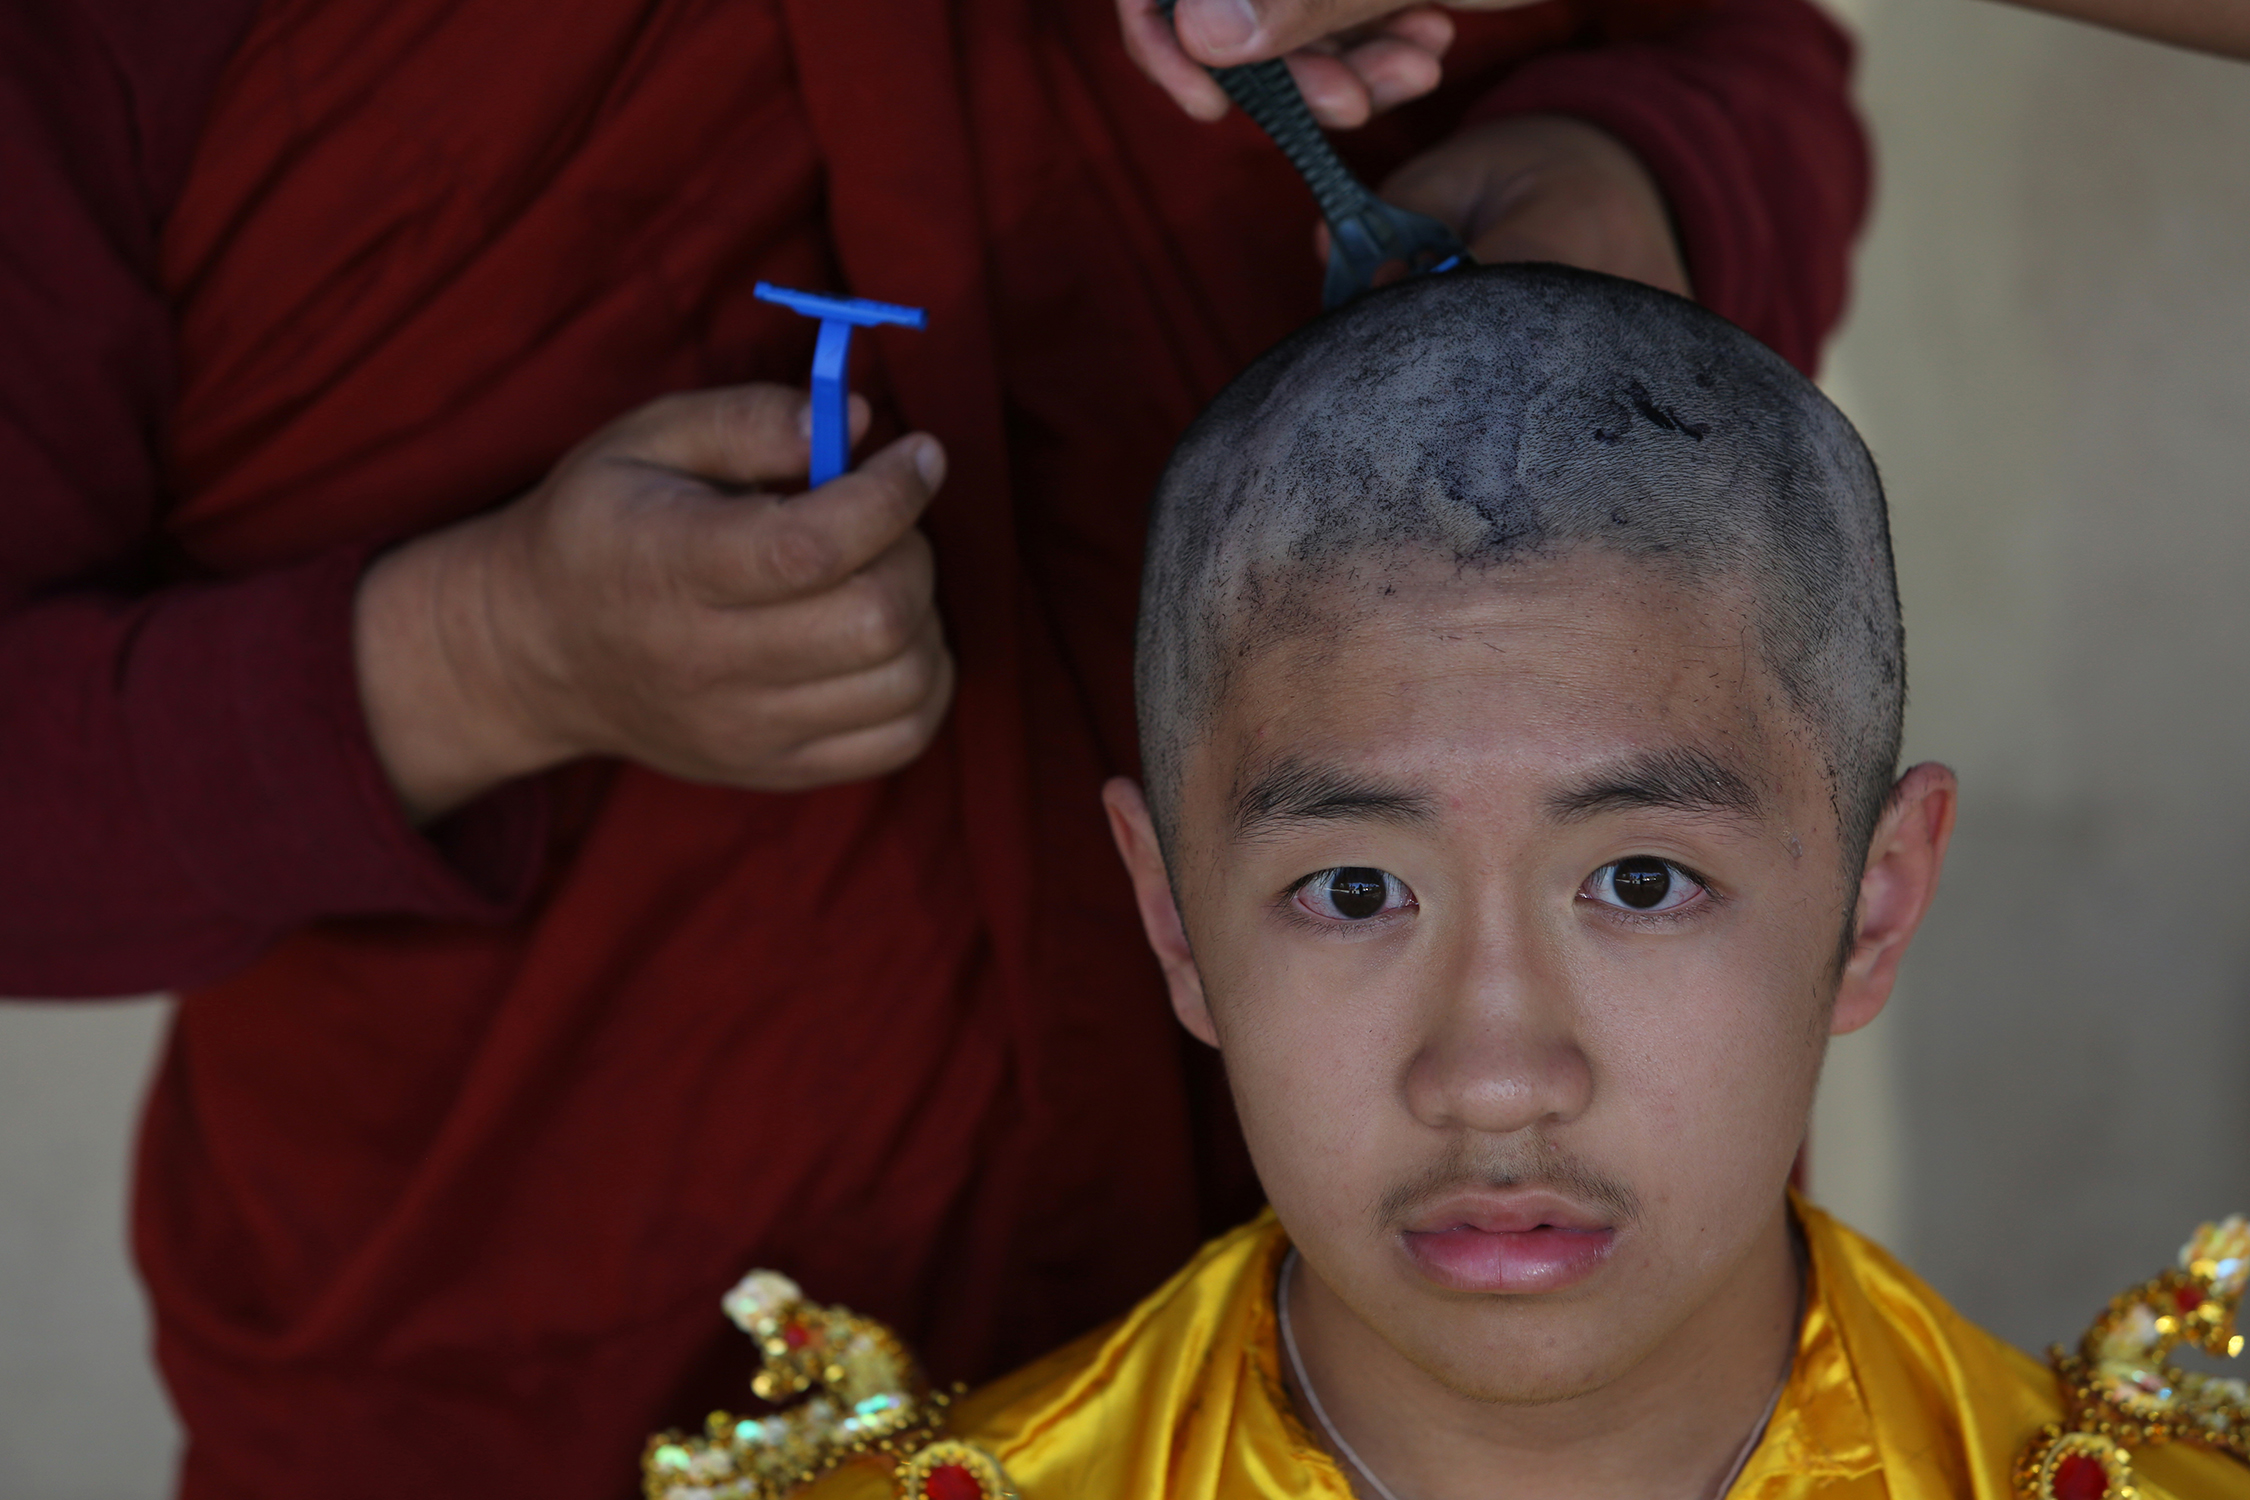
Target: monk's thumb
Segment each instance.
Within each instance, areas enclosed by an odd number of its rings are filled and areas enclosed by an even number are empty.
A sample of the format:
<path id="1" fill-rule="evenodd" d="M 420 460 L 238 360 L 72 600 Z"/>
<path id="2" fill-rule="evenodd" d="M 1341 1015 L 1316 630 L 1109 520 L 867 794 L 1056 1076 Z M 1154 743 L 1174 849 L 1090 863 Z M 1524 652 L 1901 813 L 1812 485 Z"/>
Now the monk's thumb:
<path id="1" fill-rule="evenodd" d="M 935 438 L 917 433 L 898 439 L 834 480 L 797 496 L 772 502 L 744 515 L 743 524 L 761 538 L 765 564 L 747 593 L 783 597 L 830 588 L 886 551 L 918 523 L 945 474 L 945 451 Z"/>
<path id="2" fill-rule="evenodd" d="M 832 482 L 843 485 L 855 475 L 894 492 L 906 513 L 904 525 L 919 517 L 942 484 L 947 472 L 947 457 L 940 441 L 926 433 L 913 433 L 894 442 L 873 455 L 855 471 Z"/>

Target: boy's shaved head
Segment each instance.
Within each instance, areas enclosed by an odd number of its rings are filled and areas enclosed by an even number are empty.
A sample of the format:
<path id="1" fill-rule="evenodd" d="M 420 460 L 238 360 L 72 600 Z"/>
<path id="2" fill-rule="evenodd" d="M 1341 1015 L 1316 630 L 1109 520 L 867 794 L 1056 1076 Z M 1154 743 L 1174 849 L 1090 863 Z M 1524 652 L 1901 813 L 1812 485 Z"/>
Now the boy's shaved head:
<path id="1" fill-rule="evenodd" d="M 1848 421 L 1800 374 L 1750 336 L 1689 301 L 1624 280 L 1552 266 L 1504 266 L 1417 277 L 1321 318 L 1264 356 L 1219 396 L 1184 437 L 1161 480 L 1151 520 L 1137 644 L 1137 692 L 1150 805 L 1163 838 L 1173 842 L 1181 770 L 1238 666 L 1278 641 L 1336 626 L 1381 589 L 1385 571 L 1434 558 L 1479 571 L 1590 546 L 1653 567 L 1675 586 L 1733 589 L 1750 600 L 1763 662 L 1819 745 L 1847 856 L 1860 859 L 1894 778 L 1904 705 L 1903 640 L 1883 495 L 1873 463 Z"/>
<path id="2" fill-rule="evenodd" d="M 1486 1434 L 1496 1462 L 1549 1462 L 1558 1420 L 1589 1433 L 1660 1391 L 1709 1442 L 1714 1477 L 1786 1364 L 1802 1296 L 1784 1185 L 1802 1142 L 1829 1037 L 1873 1020 L 1934 890 L 1954 807 L 1951 773 L 1925 764 L 1892 781 L 1903 701 L 1900 626 L 1880 485 L 1850 425 L 1800 376 L 1744 334 L 1687 302 L 1628 282 L 1553 268 L 1512 266 L 1416 278 L 1323 318 L 1262 359 L 1214 403 L 1178 448 L 1156 502 L 1137 644 L 1146 789 L 1113 777 L 1103 799 L 1177 1016 L 1222 1055 L 1245 1141 L 1302 1273 L 1290 1298 L 1323 1385 L 1435 1435 Z M 1389 1457 L 1438 1451 L 1401 1428 Z"/>

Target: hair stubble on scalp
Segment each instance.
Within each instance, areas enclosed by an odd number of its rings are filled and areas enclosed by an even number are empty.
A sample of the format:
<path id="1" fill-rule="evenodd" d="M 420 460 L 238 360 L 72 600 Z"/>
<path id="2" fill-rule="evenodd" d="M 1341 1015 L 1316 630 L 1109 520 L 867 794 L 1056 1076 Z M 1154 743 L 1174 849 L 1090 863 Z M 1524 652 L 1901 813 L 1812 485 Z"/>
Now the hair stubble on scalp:
<path id="1" fill-rule="evenodd" d="M 1496 570 L 1590 546 L 1653 568 L 1679 586 L 1733 589 L 1751 601 L 1762 661 L 1817 744 L 1847 857 L 1856 872 L 1896 777 L 1905 690 L 1903 640 L 1884 500 L 1875 466 L 1852 426 L 1809 381 L 1749 335 L 1691 302 L 1629 281 L 1553 266 L 1517 265 L 1414 278 L 1322 317 L 1266 354 L 1215 399 L 1181 441 L 1159 484 L 1150 521 L 1136 648 L 1136 691 L 1148 798 L 1161 842 L 1176 850 L 1179 781 L 1189 752 L 1211 729 L 1233 673 L 1277 643 L 1334 627 L 1335 599 L 1411 559 L 1442 558 L 1463 569 Z"/>

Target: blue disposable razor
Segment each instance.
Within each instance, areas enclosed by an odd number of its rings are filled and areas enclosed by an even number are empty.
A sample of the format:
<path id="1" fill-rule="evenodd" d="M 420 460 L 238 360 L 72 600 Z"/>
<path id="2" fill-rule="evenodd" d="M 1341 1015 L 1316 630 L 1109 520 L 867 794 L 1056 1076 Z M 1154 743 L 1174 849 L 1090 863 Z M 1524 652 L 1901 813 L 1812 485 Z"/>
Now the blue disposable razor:
<path id="1" fill-rule="evenodd" d="M 820 320 L 811 376 L 812 437 L 809 481 L 814 488 L 841 475 L 848 467 L 849 433 L 846 379 L 851 338 L 855 327 L 890 324 L 922 329 L 927 318 L 923 309 L 776 287 L 763 281 L 754 285 L 754 296 Z"/>
<path id="2" fill-rule="evenodd" d="M 1330 230 L 1331 248 L 1323 294 L 1324 307 L 1336 308 L 1372 288 L 1380 268 L 1396 261 L 1410 273 L 1441 272 L 1476 263 L 1467 248 L 1451 230 L 1434 219 L 1387 204 L 1366 187 L 1336 153 L 1309 110 L 1284 61 L 1273 59 L 1251 65 L 1207 69 L 1229 97 L 1275 141 L 1310 189 Z M 1177 0 L 1156 0 L 1168 20 Z"/>

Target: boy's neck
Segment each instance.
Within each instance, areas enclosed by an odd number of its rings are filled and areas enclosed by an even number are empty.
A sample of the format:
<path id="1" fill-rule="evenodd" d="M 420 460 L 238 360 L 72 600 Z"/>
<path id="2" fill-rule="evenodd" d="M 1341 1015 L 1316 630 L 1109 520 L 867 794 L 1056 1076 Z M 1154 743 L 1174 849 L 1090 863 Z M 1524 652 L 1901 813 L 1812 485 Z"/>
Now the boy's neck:
<path id="1" fill-rule="evenodd" d="M 1533 1406 L 1482 1401 L 1444 1386 L 1406 1358 L 1361 1319 L 1300 1259 L 1290 1290 L 1292 1322 L 1305 1370 L 1334 1429 L 1397 1500 L 1626 1500 L 1712 1500 L 1765 1415 L 1792 1361 L 1804 1283 L 1792 1214 L 1783 1203 L 1738 1270 L 1711 1299 L 1626 1374 L 1585 1395 Z M 1380 1500 L 1380 1494 L 1329 1441 L 1285 1356 L 1282 1371 L 1304 1425 L 1329 1448 L 1363 1500 Z"/>

